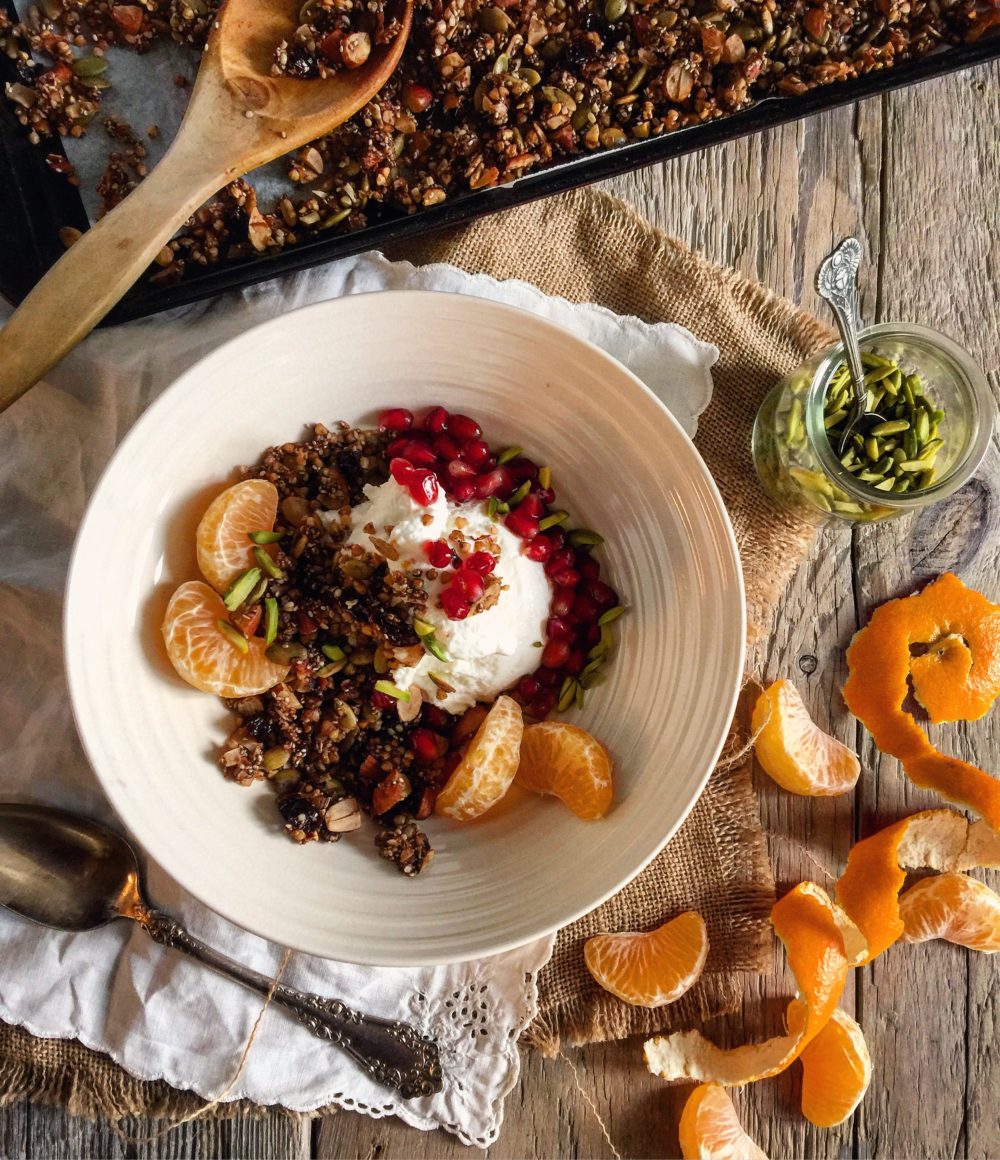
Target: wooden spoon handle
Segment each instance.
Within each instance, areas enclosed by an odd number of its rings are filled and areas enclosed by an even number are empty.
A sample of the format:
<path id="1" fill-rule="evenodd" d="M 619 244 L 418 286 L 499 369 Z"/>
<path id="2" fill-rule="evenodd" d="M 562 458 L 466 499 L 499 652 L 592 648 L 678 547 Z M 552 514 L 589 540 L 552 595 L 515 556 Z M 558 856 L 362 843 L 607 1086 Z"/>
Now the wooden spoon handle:
<path id="1" fill-rule="evenodd" d="M 177 148 L 181 138 L 134 191 L 74 243 L 25 298 L 0 333 L 0 412 L 12 404 L 83 338 L 125 294 L 181 224 L 226 180 L 213 165 L 207 173 L 204 162 Z"/>

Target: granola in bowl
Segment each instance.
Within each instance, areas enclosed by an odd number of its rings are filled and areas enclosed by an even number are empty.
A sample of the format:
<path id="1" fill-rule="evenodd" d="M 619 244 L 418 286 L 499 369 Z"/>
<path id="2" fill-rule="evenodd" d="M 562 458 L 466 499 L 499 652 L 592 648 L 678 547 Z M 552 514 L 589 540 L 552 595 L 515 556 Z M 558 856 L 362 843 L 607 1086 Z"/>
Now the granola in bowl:
<path id="1" fill-rule="evenodd" d="M 398 407 L 381 411 L 377 428 L 314 425 L 308 439 L 272 447 L 207 509 L 197 533 L 198 563 L 207 583 L 188 581 L 173 594 L 163 625 L 168 655 L 181 676 L 199 689 L 221 695 L 237 719 L 218 759 L 226 776 L 242 785 L 270 782 L 285 832 L 297 843 L 334 842 L 362 827 L 365 813 L 376 821 L 378 851 L 408 877 L 421 873 L 434 854 L 422 825 L 434 813 L 465 820 L 482 814 L 504 795 L 518 772 L 523 725 L 582 704 L 614 647 L 614 622 L 624 609 L 615 590 L 601 578 L 598 532 L 570 525 L 570 514 L 557 506 L 550 467 L 539 466 L 518 447 L 492 448 L 475 419 L 433 406 L 417 423 L 410 411 Z M 582 803 L 578 815 L 596 819 L 610 807 L 611 763 L 594 772 L 591 761 L 585 776 L 600 805 Z M 554 793 L 574 809 L 580 786 L 549 783 L 525 766 L 535 792 Z M 575 725 L 555 738 L 564 756 L 581 743 Z"/>

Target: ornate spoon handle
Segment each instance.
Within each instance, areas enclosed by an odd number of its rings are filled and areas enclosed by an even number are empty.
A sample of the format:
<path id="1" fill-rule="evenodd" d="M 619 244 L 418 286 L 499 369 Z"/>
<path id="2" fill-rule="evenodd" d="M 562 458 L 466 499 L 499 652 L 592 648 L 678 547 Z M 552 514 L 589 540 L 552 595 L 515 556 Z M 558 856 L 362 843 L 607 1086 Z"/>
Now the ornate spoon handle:
<path id="1" fill-rule="evenodd" d="M 825 259 L 819 268 L 816 281 L 817 292 L 831 305 L 843 341 L 843 345 L 857 402 L 863 406 L 867 400 L 857 329 L 859 313 L 857 275 L 862 255 L 861 243 L 855 238 L 848 237 Z"/>
<path id="2" fill-rule="evenodd" d="M 274 988 L 273 1001 L 294 1014 L 313 1034 L 342 1048 L 375 1081 L 397 1090 L 405 1100 L 433 1094 L 442 1088 L 442 1070 L 436 1044 L 420 1035 L 410 1024 L 365 1015 L 337 1000 L 299 991 L 280 983 Z M 181 924 L 163 912 L 150 910 L 136 918 L 157 943 L 180 950 L 219 973 L 264 996 L 271 992 L 272 979 L 222 955 L 190 934 Z"/>

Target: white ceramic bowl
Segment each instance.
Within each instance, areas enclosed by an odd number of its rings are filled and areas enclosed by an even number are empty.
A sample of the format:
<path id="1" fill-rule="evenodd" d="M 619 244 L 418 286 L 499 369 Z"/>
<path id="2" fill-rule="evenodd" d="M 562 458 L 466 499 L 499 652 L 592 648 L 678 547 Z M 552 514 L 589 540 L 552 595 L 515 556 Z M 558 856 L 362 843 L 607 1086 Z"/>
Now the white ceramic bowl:
<path id="1" fill-rule="evenodd" d="M 74 710 L 87 754 L 117 812 L 145 850 L 187 890 L 235 923 L 282 944 L 326 957 L 382 965 L 442 963 L 496 953 L 556 929 L 599 904 L 639 872 L 670 838 L 695 802 L 723 745 L 742 675 L 746 612 L 737 549 L 723 505 L 702 459 L 669 413 L 631 373 L 597 348 L 528 313 L 478 299 L 442 294 L 404 292 L 352 296 L 291 312 L 232 341 L 189 370 L 145 413 L 117 451 L 91 502 L 76 545 L 66 601 L 66 661 Z M 381 406 L 404 405 L 416 410 L 435 403 L 476 416 L 494 444 L 516 443 L 552 467 L 560 498 L 580 523 L 603 532 L 605 568 L 631 610 L 621 619 L 619 652 L 576 720 L 606 742 L 616 762 L 616 806 L 602 822 L 582 823 L 557 801 L 521 794 L 494 816 L 466 826 L 435 818 L 426 824 L 437 854 L 426 874 L 409 881 L 376 854 L 368 827 L 338 844 L 298 847 L 282 835 L 269 787 L 242 788 L 224 779 L 214 761 L 230 719 L 219 701 L 183 684 L 164 657 L 159 627 L 167 599 L 178 582 L 197 576 L 192 534 L 208 500 L 271 443 L 298 438 L 307 421 L 370 423 Z"/>

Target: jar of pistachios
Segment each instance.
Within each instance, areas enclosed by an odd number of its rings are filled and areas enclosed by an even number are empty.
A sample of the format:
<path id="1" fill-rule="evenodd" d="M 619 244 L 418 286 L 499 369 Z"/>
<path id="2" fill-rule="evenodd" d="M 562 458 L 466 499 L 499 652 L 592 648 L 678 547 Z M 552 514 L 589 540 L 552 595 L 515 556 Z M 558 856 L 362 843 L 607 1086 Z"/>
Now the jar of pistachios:
<path id="1" fill-rule="evenodd" d="M 841 448 L 842 436 L 852 414 L 853 394 L 841 343 L 823 350 L 784 379 L 768 394 L 755 420 L 752 443 L 753 460 L 764 489 L 777 500 L 818 521 L 832 517 L 856 522 L 888 519 L 927 506 L 954 492 L 976 471 L 990 442 L 996 407 L 985 378 L 968 354 L 949 339 L 919 325 L 893 323 L 871 327 L 860 334 L 869 414 Z"/>

